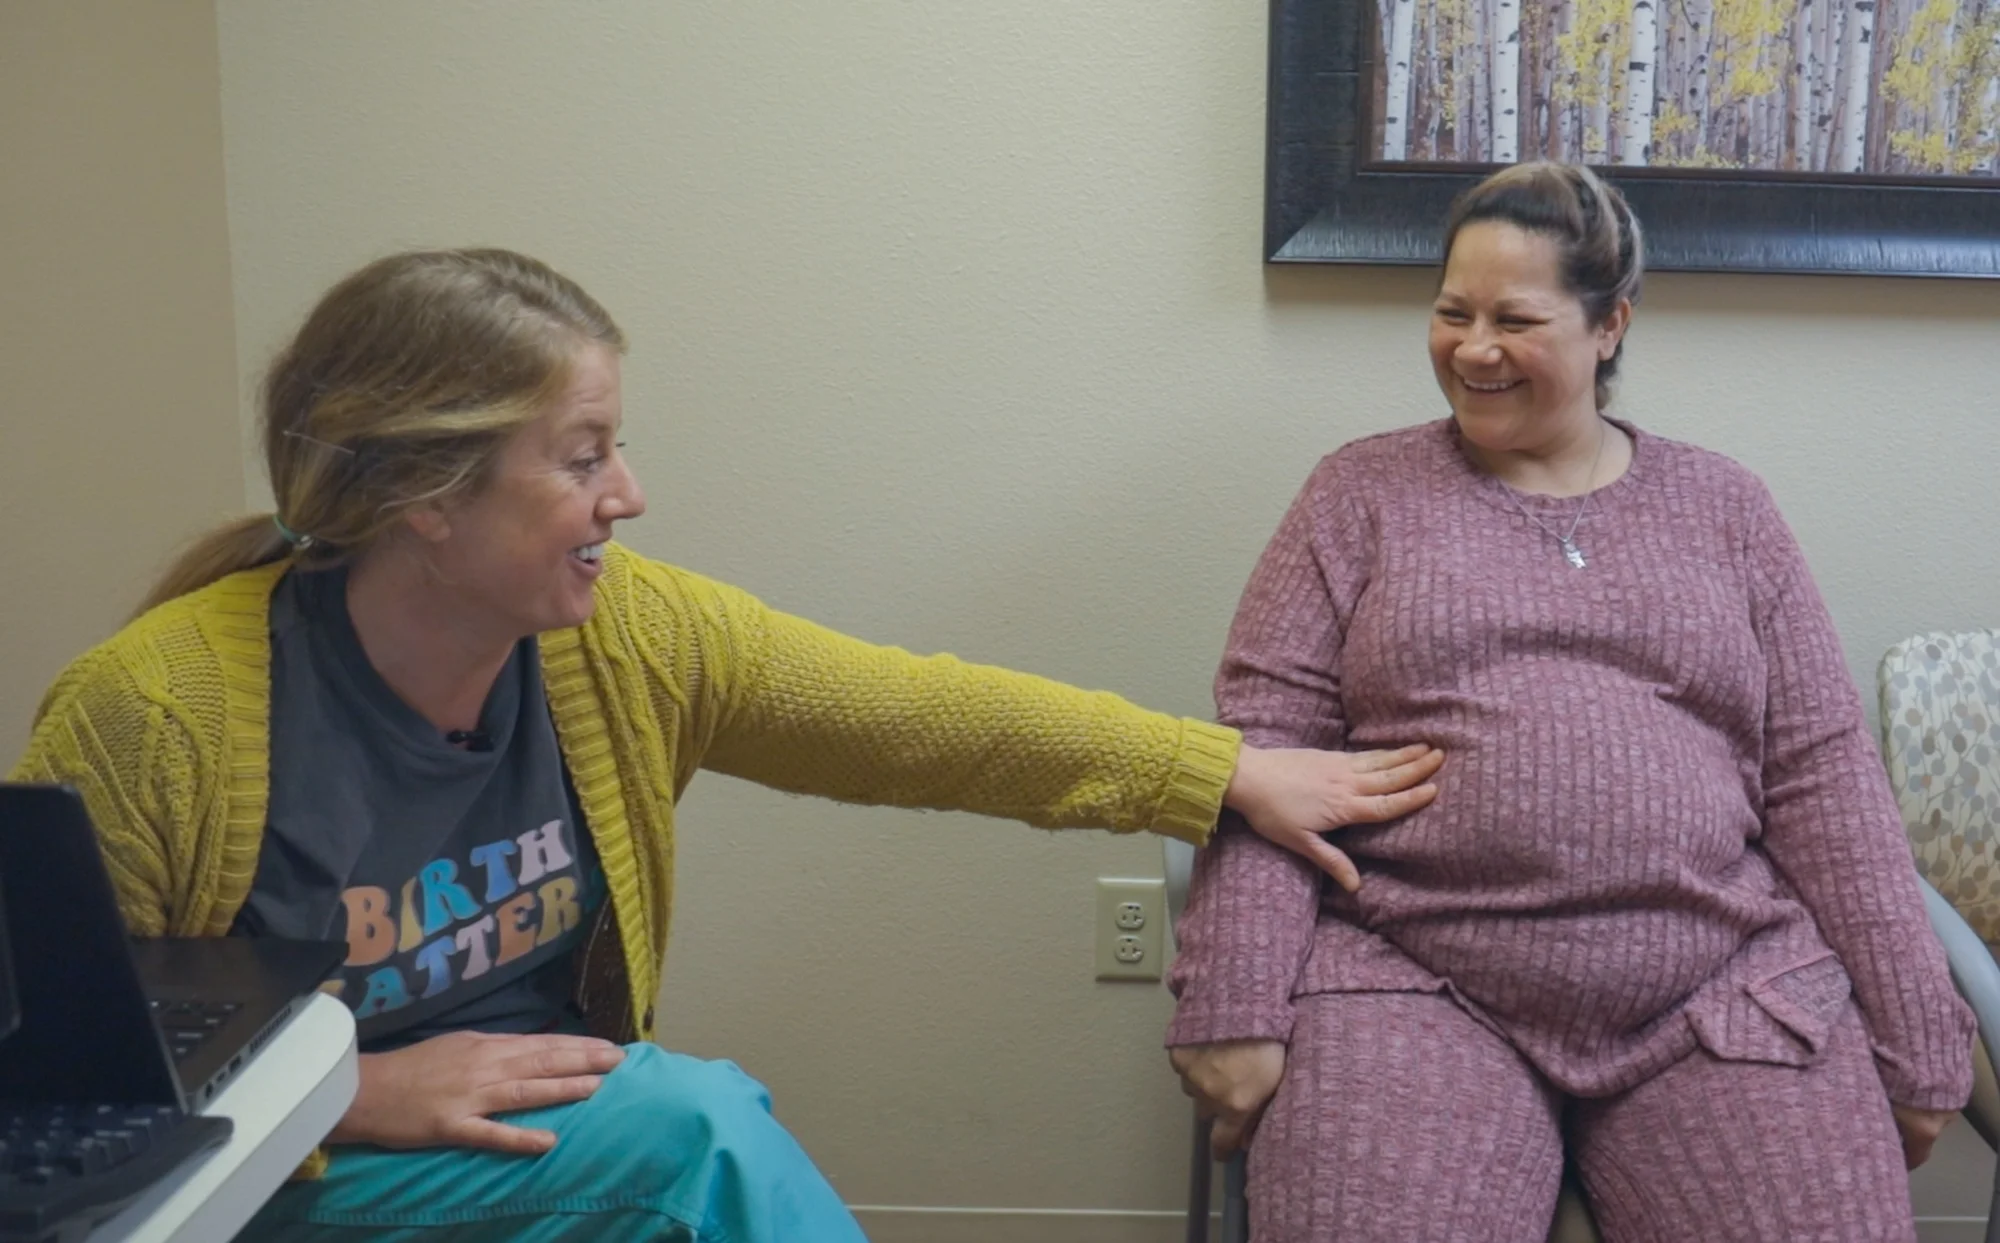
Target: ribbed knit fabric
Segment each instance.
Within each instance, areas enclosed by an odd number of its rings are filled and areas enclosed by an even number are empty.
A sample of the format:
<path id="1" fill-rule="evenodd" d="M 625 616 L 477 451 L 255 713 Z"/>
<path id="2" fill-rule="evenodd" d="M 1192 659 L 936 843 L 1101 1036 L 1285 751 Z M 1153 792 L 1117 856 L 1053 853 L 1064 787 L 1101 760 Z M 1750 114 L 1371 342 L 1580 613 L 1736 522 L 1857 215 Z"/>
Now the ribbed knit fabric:
<path id="1" fill-rule="evenodd" d="M 1602 1237 L 1611 1243 L 1910 1243 L 1915 1234 L 1901 1145 L 1855 1006 L 1843 1001 L 1832 1018 L 1823 1055 L 1809 1067 L 1722 1060 L 1698 1050 L 1633 1090 L 1611 1097 L 1566 1102 L 1510 1045 L 1441 993 L 1347 993 L 1302 996 L 1286 1076 L 1255 1134 L 1249 1168 L 1250 1236 L 1260 1243 L 1539 1243 L 1547 1239 L 1567 1147 Z"/>
<path id="2" fill-rule="evenodd" d="M 1698 1051 L 1632 1091 L 1610 1099 L 1575 1102 L 1569 1115 L 1570 1150 L 1603 1239 L 1618 1243 L 1914 1243 L 1916 1233 L 1901 1140 L 1877 1081 L 1877 1071 L 1858 1012 L 1849 1002 L 1834 1017 L 1821 1058 L 1808 1068 L 1722 1061 Z"/>
<path id="3" fill-rule="evenodd" d="M 1970 1095 L 1972 1016 L 1955 994 L 1925 915 L 1897 813 L 1832 626 L 1796 543 L 1758 479 L 1723 457 L 1637 431 L 1629 473 L 1595 493 L 1575 537 L 1589 565 L 1573 569 L 1550 532 L 1566 529 L 1580 502 L 1516 494 L 1469 463 L 1450 419 L 1353 443 L 1320 463 L 1280 526 L 1245 592 L 1215 687 L 1221 718 L 1258 744 L 1362 749 L 1428 741 L 1447 753 L 1436 803 L 1404 821 L 1339 834 L 1365 879 L 1357 896 L 1323 885 L 1313 868 L 1241 831 L 1225 831 L 1199 860 L 1171 980 L 1180 998 L 1169 1043 L 1291 1036 L 1294 996 L 1335 991 L 1447 989 L 1565 1093 L 1595 1098 L 1631 1089 L 1701 1045 L 1722 1057 L 1798 1065 L 1814 1061 L 1852 981 L 1890 1099 L 1913 1107 L 1956 1108 Z"/>
<path id="4" fill-rule="evenodd" d="M 1083 691 L 1042 678 L 864 643 L 769 608 L 746 593 L 608 545 L 590 622 L 540 638 L 544 679 L 563 754 L 604 869 L 611 903 L 588 948 L 577 995 L 595 1034 L 650 1041 L 671 913 L 675 802 L 700 767 L 785 789 L 854 802 L 984 813 L 1043 826 L 1149 830 L 1202 844 L 1214 825 L 1241 743 L 1235 729 L 1147 712 L 1109 693 Z M 123 914 L 135 935 L 218 936 L 227 932 L 254 879 L 270 794 L 270 593 L 287 567 L 281 563 L 238 574 L 155 609 L 70 665 L 43 700 L 28 750 L 9 780 L 64 782 L 78 787 L 96 824 Z"/>
<path id="5" fill-rule="evenodd" d="M 1325 994 L 1300 999 L 1298 1031 L 1284 1081 L 1257 1128 L 1249 1165 L 1250 1238 L 1263 1243 L 1546 1243 L 1564 1163 L 1561 1098 L 1509 1046 L 1444 997 L 1409 993 Z"/>

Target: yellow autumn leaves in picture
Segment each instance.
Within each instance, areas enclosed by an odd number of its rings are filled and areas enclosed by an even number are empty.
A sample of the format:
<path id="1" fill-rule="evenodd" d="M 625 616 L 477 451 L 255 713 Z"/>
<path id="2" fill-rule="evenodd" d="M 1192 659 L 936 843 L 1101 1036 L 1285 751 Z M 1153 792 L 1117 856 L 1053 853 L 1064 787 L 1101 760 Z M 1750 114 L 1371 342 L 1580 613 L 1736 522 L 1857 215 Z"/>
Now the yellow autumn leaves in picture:
<path id="1" fill-rule="evenodd" d="M 1498 163 L 1544 158 L 1612 164 L 1925 177 L 2000 178 L 2000 0 L 1376 0 L 1378 69 L 1373 78 L 1376 159 L 1407 162 Z"/>

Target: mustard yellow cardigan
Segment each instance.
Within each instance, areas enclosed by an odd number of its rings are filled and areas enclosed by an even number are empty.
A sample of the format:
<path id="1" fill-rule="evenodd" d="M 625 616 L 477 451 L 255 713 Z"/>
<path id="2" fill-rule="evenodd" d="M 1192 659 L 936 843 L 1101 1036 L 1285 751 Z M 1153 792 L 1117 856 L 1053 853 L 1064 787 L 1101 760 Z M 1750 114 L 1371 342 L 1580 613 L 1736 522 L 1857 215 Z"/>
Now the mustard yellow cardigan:
<path id="1" fill-rule="evenodd" d="M 788 790 L 853 802 L 977 812 L 1045 826 L 1155 831 L 1201 844 L 1215 823 L 1241 740 L 1235 730 L 1144 711 L 1111 694 L 1086 692 L 1031 676 L 863 643 L 768 608 L 748 594 L 609 545 L 590 622 L 540 638 L 545 684 L 560 743 L 607 878 L 610 901 L 585 951 L 577 995 L 593 1031 L 615 1040 L 651 1040 L 672 904 L 675 801 L 700 767 Z M 40 707 L 29 748 L 9 779 L 67 783 L 79 789 L 95 822 L 124 917 L 134 935 L 224 935 L 252 888 L 271 790 L 269 596 L 289 566 L 282 562 L 234 575 L 147 613 L 63 671 Z"/>

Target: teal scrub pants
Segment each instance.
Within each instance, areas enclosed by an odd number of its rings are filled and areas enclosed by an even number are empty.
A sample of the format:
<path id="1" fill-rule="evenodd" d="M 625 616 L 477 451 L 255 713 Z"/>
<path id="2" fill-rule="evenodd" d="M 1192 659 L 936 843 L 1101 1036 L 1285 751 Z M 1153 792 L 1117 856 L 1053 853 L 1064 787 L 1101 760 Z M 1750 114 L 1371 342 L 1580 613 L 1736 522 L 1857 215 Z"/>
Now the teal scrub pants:
<path id="1" fill-rule="evenodd" d="M 634 1044 L 592 1097 L 582 1102 L 503 1116 L 502 1121 L 554 1131 L 558 1144 L 539 1158 L 464 1149 L 385 1150 L 366 1146 L 336 1146 L 326 1178 L 284 1186 L 240 1235 L 238 1243 L 480 1243 L 503 1240 L 528 1243 L 866 1243 L 858 1225 L 794 1139 L 771 1116 L 766 1090 L 732 1064 L 674 1055 L 650 1044 Z"/>

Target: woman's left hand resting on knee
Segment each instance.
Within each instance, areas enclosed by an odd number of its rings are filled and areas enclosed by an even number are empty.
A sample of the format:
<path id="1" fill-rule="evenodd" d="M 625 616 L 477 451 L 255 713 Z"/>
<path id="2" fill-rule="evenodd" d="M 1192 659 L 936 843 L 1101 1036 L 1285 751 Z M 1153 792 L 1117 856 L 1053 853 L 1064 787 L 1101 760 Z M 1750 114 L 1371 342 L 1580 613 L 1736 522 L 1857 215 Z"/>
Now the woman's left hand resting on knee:
<path id="1" fill-rule="evenodd" d="M 1900 1106 L 1891 1106 L 1902 1141 L 1907 1168 L 1913 1171 L 1929 1159 L 1934 1144 L 1953 1117 L 1955 1111 L 1926 1110 Z"/>
<path id="2" fill-rule="evenodd" d="M 1182 1078 L 1183 1091 L 1195 1101 L 1200 1115 L 1214 1120 L 1210 1146 L 1219 1161 L 1248 1146 L 1260 1118 L 1283 1077 L 1288 1047 L 1283 1042 L 1270 1040 L 1236 1040 L 1171 1048 L 1170 1062 Z"/>
<path id="3" fill-rule="evenodd" d="M 554 1147 L 557 1137 L 550 1131 L 511 1126 L 493 1119 L 491 1115 L 572 1103 L 588 1098 L 624 1057 L 624 1050 L 611 1042 L 583 1036 L 491 1034 L 460 1031 L 430 1039 L 393 1051 L 361 1056 L 357 1097 L 328 1139 L 334 1143 L 365 1143 L 396 1149 L 439 1147 L 481 1148 L 520 1155 L 539 1155 Z"/>
<path id="4" fill-rule="evenodd" d="M 1444 762 L 1444 753 L 1420 743 L 1394 751 L 1343 752 L 1306 749 L 1262 749 L 1244 746 L 1224 797 L 1225 804 L 1239 813 L 1261 836 L 1312 861 L 1350 893 L 1360 886 L 1359 874 L 1349 857 L 1319 835 L 1352 824 L 1383 822 L 1418 811 L 1436 798 L 1437 788 L 1428 782 Z"/>

